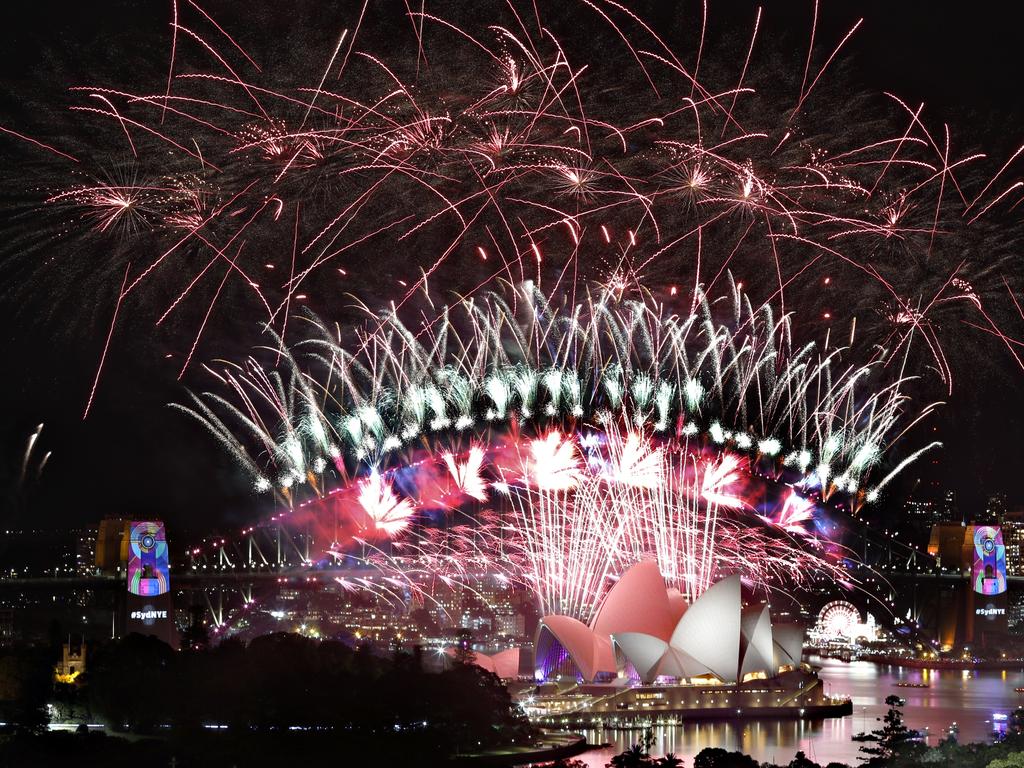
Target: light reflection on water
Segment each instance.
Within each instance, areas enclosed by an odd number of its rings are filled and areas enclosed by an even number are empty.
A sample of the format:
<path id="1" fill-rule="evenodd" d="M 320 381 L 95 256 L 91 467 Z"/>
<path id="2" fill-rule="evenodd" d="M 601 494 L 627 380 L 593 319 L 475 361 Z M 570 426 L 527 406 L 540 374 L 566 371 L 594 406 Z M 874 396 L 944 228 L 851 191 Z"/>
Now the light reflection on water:
<path id="1" fill-rule="evenodd" d="M 993 712 L 1008 713 L 1024 702 L 1024 694 L 1015 693 L 1014 687 L 1024 686 L 1024 672 L 1018 669 L 998 671 L 923 670 L 860 662 L 849 663 L 811 658 L 811 663 L 820 667 L 827 694 L 851 696 L 854 715 L 815 721 L 780 720 L 707 722 L 656 728 L 653 755 L 672 752 L 692 763 L 692 757 L 708 746 L 742 751 L 758 760 L 786 764 L 799 749 L 821 765 L 833 760 L 856 766 L 859 743 L 850 740 L 853 734 L 881 726 L 875 719 L 885 714 L 884 698 L 894 694 L 906 699 L 904 711 L 908 727 L 928 730 L 928 743 L 936 744 L 953 721 L 958 724 L 960 742 L 991 740 Z M 588 752 L 577 758 L 593 768 L 602 768 L 613 756 L 641 738 L 641 731 L 585 731 L 590 742 L 613 744 L 609 748 Z M 901 688 L 894 685 L 900 681 L 928 683 L 929 688 Z"/>

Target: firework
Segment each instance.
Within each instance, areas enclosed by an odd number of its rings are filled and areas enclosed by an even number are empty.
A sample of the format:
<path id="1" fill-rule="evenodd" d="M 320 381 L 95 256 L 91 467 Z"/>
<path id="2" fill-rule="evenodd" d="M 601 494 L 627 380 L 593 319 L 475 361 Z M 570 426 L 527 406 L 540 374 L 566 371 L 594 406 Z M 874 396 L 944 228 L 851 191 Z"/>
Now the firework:
<path id="1" fill-rule="evenodd" d="M 254 476 L 255 485 L 293 506 L 349 494 L 389 542 L 361 559 L 416 592 L 425 573 L 448 582 L 487 570 L 534 590 L 544 611 L 587 617 L 615 575 L 640 559 L 654 558 L 670 584 L 692 600 L 725 572 L 741 572 L 758 588 L 805 582 L 824 573 L 841 576 L 832 547 L 815 539 L 815 505 L 842 499 L 854 511 L 877 496 L 894 472 L 873 478 L 891 439 L 922 416 L 908 414 L 903 377 L 885 382 L 886 359 L 858 365 L 844 362 L 851 350 L 793 346 L 790 322 L 735 296 L 736 304 L 700 300 L 696 313 L 682 318 L 663 312 L 657 304 L 624 300 L 601 288 L 579 306 L 556 306 L 529 285 L 514 298 L 486 295 L 451 306 L 418 337 L 393 312 L 369 318 L 349 348 L 316 323 L 310 338 L 281 353 L 281 370 L 263 368 L 254 357 L 215 374 L 235 394 L 231 400 L 214 393 L 194 395 L 192 407 L 177 406 L 205 424 Z M 441 528 L 412 525 L 414 508 L 461 516 L 465 524 Z M 483 504 L 494 515 L 478 526 L 476 512 Z M 341 557 L 344 541 L 331 548 Z"/>
<path id="2" fill-rule="evenodd" d="M 242 363 L 205 366 L 220 382 L 186 407 L 232 454 L 257 488 L 293 511 L 332 508 L 343 521 L 329 551 L 378 569 L 384 581 L 358 583 L 393 599 L 434 579 L 453 584 L 476 570 L 531 587 L 546 608 L 585 617 L 614 574 L 637 559 L 654 558 L 671 585 L 693 599 L 721 572 L 738 571 L 765 589 L 813 573 L 841 574 L 813 529 L 820 506 L 841 503 L 852 513 L 883 495 L 891 478 L 934 442 L 891 464 L 888 447 L 931 409 L 913 407 L 909 387 L 926 362 L 948 389 L 954 376 L 946 338 L 971 326 L 993 336 L 1020 361 L 997 312 L 1020 288 L 1010 257 L 1020 232 L 996 219 L 1020 203 L 1019 149 L 993 173 L 924 123 L 923 110 L 886 94 L 884 119 L 871 97 L 828 86 L 838 55 L 856 31 L 808 50 L 803 72 L 777 73 L 757 15 L 740 42 L 715 51 L 701 43 L 692 51 L 678 51 L 624 4 L 584 1 L 451 10 L 451 18 L 411 10 L 402 29 L 363 16 L 327 43 L 311 77 L 295 75 L 296 37 L 282 29 L 277 69 L 263 68 L 222 22 L 195 3 L 174 6 L 167 75 L 155 84 L 74 86 L 70 107 L 89 135 L 73 147 L 4 128 L 7 139 L 43 158 L 38 203 L 13 241 L 23 258 L 61 270 L 17 285 L 46 284 L 49 303 L 70 289 L 112 299 L 87 413 L 108 352 L 130 313 L 143 312 L 168 331 L 179 378 L 205 353 L 226 313 L 265 329 L 268 347 Z M 36 259 L 57 232 L 89 260 Z M 347 330 L 308 322 L 306 304 Z M 377 298 L 353 311 L 349 295 Z M 768 78 L 755 52 L 773 64 Z"/>
<path id="3" fill-rule="evenodd" d="M 46 289 L 94 287 L 116 307 L 142 293 L 158 323 L 190 329 L 175 344 L 183 376 L 221 302 L 287 336 L 293 307 L 306 301 L 331 318 L 345 309 L 334 297 L 355 287 L 406 304 L 433 279 L 466 296 L 499 277 L 573 294 L 584 278 L 624 291 L 659 284 L 680 313 L 691 312 L 700 293 L 718 295 L 731 269 L 761 303 L 809 308 L 812 319 L 843 335 L 859 333 L 891 352 L 918 342 L 949 386 L 953 369 L 942 337 L 974 325 L 1015 349 L 992 315 L 1020 286 L 1008 257 L 1019 234 L 992 219 L 1021 201 L 1017 151 L 995 173 L 982 171 L 982 154 L 956 156 L 951 139 L 926 126 L 922 111 L 888 95 L 851 94 L 847 83 L 830 84 L 840 53 L 857 30 L 825 44 L 811 36 L 803 71 L 777 73 L 773 39 L 759 39 L 761 13 L 719 50 L 700 47 L 678 51 L 625 4 L 585 2 L 481 7 L 448 18 L 410 10 L 406 25 L 362 16 L 327 43 L 308 83 L 299 83 L 289 64 L 309 49 L 304 30 L 280 30 L 279 68 L 262 67 L 221 21 L 195 3 L 176 5 L 167 74 L 149 88 L 103 84 L 72 87 L 74 117 L 88 126 L 88 137 L 70 153 L 8 128 L 4 135 L 44 160 L 48 208 L 77 247 L 103 253 L 82 273 L 68 263 Z M 968 226 L 1000 238 L 972 249 Z M 878 102 L 888 106 L 888 118 L 865 120 Z M 123 152 L 127 162 L 95 163 Z M 759 56 L 769 61 L 770 75 L 760 72 Z M 575 36 L 568 48 L 559 29 Z"/>
<path id="4" fill-rule="evenodd" d="M 486 484 L 480 473 L 485 453 L 479 446 L 472 446 L 469 451 L 465 462 L 458 462 L 451 452 L 442 453 L 442 459 L 461 493 L 480 502 L 485 502 L 487 498 Z"/>
<path id="5" fill-rule="evenodd" d="M 361 482 L 358 497 L 359 503 L 372 522 L 374 528 L 383 532 L 390 536 L 394 536 L 407 528 L 415 511 L 413 505 L 408 499 L 398 497 L 391 486 L 377 472 L 370 474 L 369 478 Z"/>
<path id="6" fill-rule="evenodd" d="M 267 370 L 254 358 L 227 366 L 215 375 L 237 395 L 234 404 L 215 392 L 194 396 L 191 412 L 227 446 L 260 488 L 290 492 L 296 483 L 321 492 L 319 477 L 327 466 L 346 474 L 362 466 L 381 467 L 410 448 L 430 446 L 433 435 L 451 439 L 509 425 L 540 427 L 562 421 L 583 423 L 607 410 L 659 434 L 697 437 L 799 475 L 801 485 L 816 490 L 826 499 L 838 491 L 858 503 L 876 498 L 893 475 L 868 483 L 869 476 L 900 427 L 908 427 L 932 409 L 908 416 L 907 376 L 888 377 L 888 357 L 856 365 L 844 349 L 794 345 L 790 317 L 776 318 L 768 306 L 756 310 L 737 292 L 730 306 L 702 301 L 694 315 L 668 315 L 659 303 L 621 300 L 605 289 L 588 295 L 584 303 L 570 307 L 553 306 L 538 289 L 528 286 L 516 292 L 516 310 L 499 294 L 464 300 L 418 335 L 393 312 L 373 317 L 349 349 L 319 324 L 318 334 L 294 347 L 308 354 L 312 368 L 304 371 L 291 352 L 281 353 L 285 371 Z M 577 471 L 574 449 L 552 432 L 532 446 L 539 483 L 560 491 L 573 487 Z M 638 446 L 627 441 L 617 463 L 637 478 Z M 236 433 L 245 433 L 269 459 L 270 476 L 255 462 Z M 719 478 L 704 478 L 711 495 Z"/>

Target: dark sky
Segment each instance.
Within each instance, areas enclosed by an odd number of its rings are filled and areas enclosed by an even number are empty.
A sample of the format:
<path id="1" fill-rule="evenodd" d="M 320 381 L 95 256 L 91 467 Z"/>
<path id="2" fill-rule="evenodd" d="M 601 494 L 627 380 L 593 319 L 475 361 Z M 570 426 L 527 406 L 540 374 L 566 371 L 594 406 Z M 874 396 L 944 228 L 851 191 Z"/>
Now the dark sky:
<path id="1" fill-rule="evenodd" d="M 47 423 L 40 446 L 54 455 L 29 504 L 9 503 L 3 514 L 16 524 L 42 526 L 91 522 L 108 513 L 150 516 L 195 529 L 252 521 L 264 511 L 232 463 L 198 428 L 165 406 L 183 395 L 172 364 L 164 364 L 162 342 L 137 343 L 150 333 L 151 323 L 133 319 L 121 333 L 137 340 L 113 345 L 90 419 L 81 418 L 112 307 L 87 289 L 48 301 L 46 284 L 33 285 L 28 312 L 17 291 L 0 297 L 0 334 L 4 347 L 4 372 L 0 379 L 0 479 L 11 488 L 25 440 L 37 422 Z M 842 2 L 825 0 L 821 5 L 818 50 L 834 44 L 860 15 L 866 20 L 842 56 L 863 88 L 890 90 L 914 104 L 925 100 L 934 125 L 946 121 L 964 144 L 982 144 L 997 157 L 1006 157 L 1023 139 L 1024 104 L 1019 81 L 1023 39 L 1012 3 Z M 167 71 L 169 3 L 112 2 L 67 4 L 39 1 L 3 4 L 0 17 L 5 39 L 1 50 L 0 125 L 37 136 L 47 136 L 48 113 L 39 105 L 64 103 L 66 86 L 84 83 L 159 83 Z M 935 422 L 938 437 L 951 444 L 938 468 L 972 508 L 987 489 L 1006 490 L 1017 498 L 1024 436 L 1021 372 L 1006 356 L 962 374 L 955 396 Z M 261 35 L 292 36 L 310 48 L 310 81 L 340 28 L 352 25 L 361 3 L 267 3 L 256 13 L 250 3 L 211 2 L 208 9 L 255 50 L 262 48 Z M 766 2 L 761 40 L 781 61 L 805 56 L 812 2 Z M 700 4 L 671 2 L 646 6 L 651 20 L 679 52 L 693 44 Z M 755 3 L 711 0 L 708 51 L 724 30 L 740 27 L 744 38 L 754 16 Z M 38 190 L 17 188 L 18 172 L 9 168 L 4 178 L 6 200 L 22 203 Z M 24 157 L 24 148 L 0 135 L 0 157 Z M 392 13 L 402 3 L 373 2 L 367 17 Z M 0 280 L 26 280 L 3 272 L 9 253 L 0 262 Z M 80 253 L 76 259 L 99 259 L 101 254 Z M 367 42 L 381 44 L 368 25 Z M 410 44 L 407 35 L 394 44 Z"/>

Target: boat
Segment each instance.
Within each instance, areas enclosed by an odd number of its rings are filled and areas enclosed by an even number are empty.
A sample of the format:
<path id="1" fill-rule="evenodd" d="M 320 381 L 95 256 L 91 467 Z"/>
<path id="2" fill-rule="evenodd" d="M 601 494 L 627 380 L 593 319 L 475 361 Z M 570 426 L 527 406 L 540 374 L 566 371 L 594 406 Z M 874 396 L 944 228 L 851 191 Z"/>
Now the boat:
<path id="1" fill-rule="evenodd" d="M 1020 693 L 1024 693 L 1024 686 L 1020 686 L 1022 687 L 1016 687 L 1014 688 L 1015 692 Z"/>
<path id="2" fill-rule="evenodd" d="M 907 688 L 930 688 L 929 684 L 925 682 L 919 682 L 901 681 L 896 683 L 896 687 Z M 1024 689 L 1016 689 L 1020 691 Z"/>

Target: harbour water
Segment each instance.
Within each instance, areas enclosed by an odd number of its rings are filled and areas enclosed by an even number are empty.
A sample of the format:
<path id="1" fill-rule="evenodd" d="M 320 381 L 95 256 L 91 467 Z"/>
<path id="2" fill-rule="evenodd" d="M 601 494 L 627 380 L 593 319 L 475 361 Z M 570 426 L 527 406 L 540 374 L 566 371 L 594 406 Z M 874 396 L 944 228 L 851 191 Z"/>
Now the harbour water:
<path id="1" fill-rule="evenodd" d="M 786 764 L 801 750 L 810 758 L 823 765 L 833 760 L 856 766 L 860 743 L 850 740 L 854 734 L 880 727 L 876 719 L 886 712 L 885 697 L 895 694 L 906 700 L 904 711 L 907 726 L 927 733 L 927 743 L 936 744 L 955 721 L 959 730 L 958 739 L 963 743 L 991 740 L 1000 723 L 993 715 L 1008 714 L 1024 702 L 1024 695 L 1013 690 L 1024 685 L 1024 670 L 938 670 L 916 669 L 862 662 L 849 663 L 811 657 L 810 663 L 821 668 L 820 674 L 829 694 L 850 696 L 854 715 L 818 721 L 750 720 L 707 722 L 655 728 L 656 743 L 651 754 L 675 753 L 692 766 L 692 757 L 708 746 L 741 751 L 758 760 Z M 605 731 L 585 732 L 591 743 L 611 743 L 611 747 L 586 753 L 577 758 L 593 768 L 603 767 L 611 757 L 640 739 L 640 731 Z M 899 687 L 898 682 L 927 683 L 927 688 Z"/>

